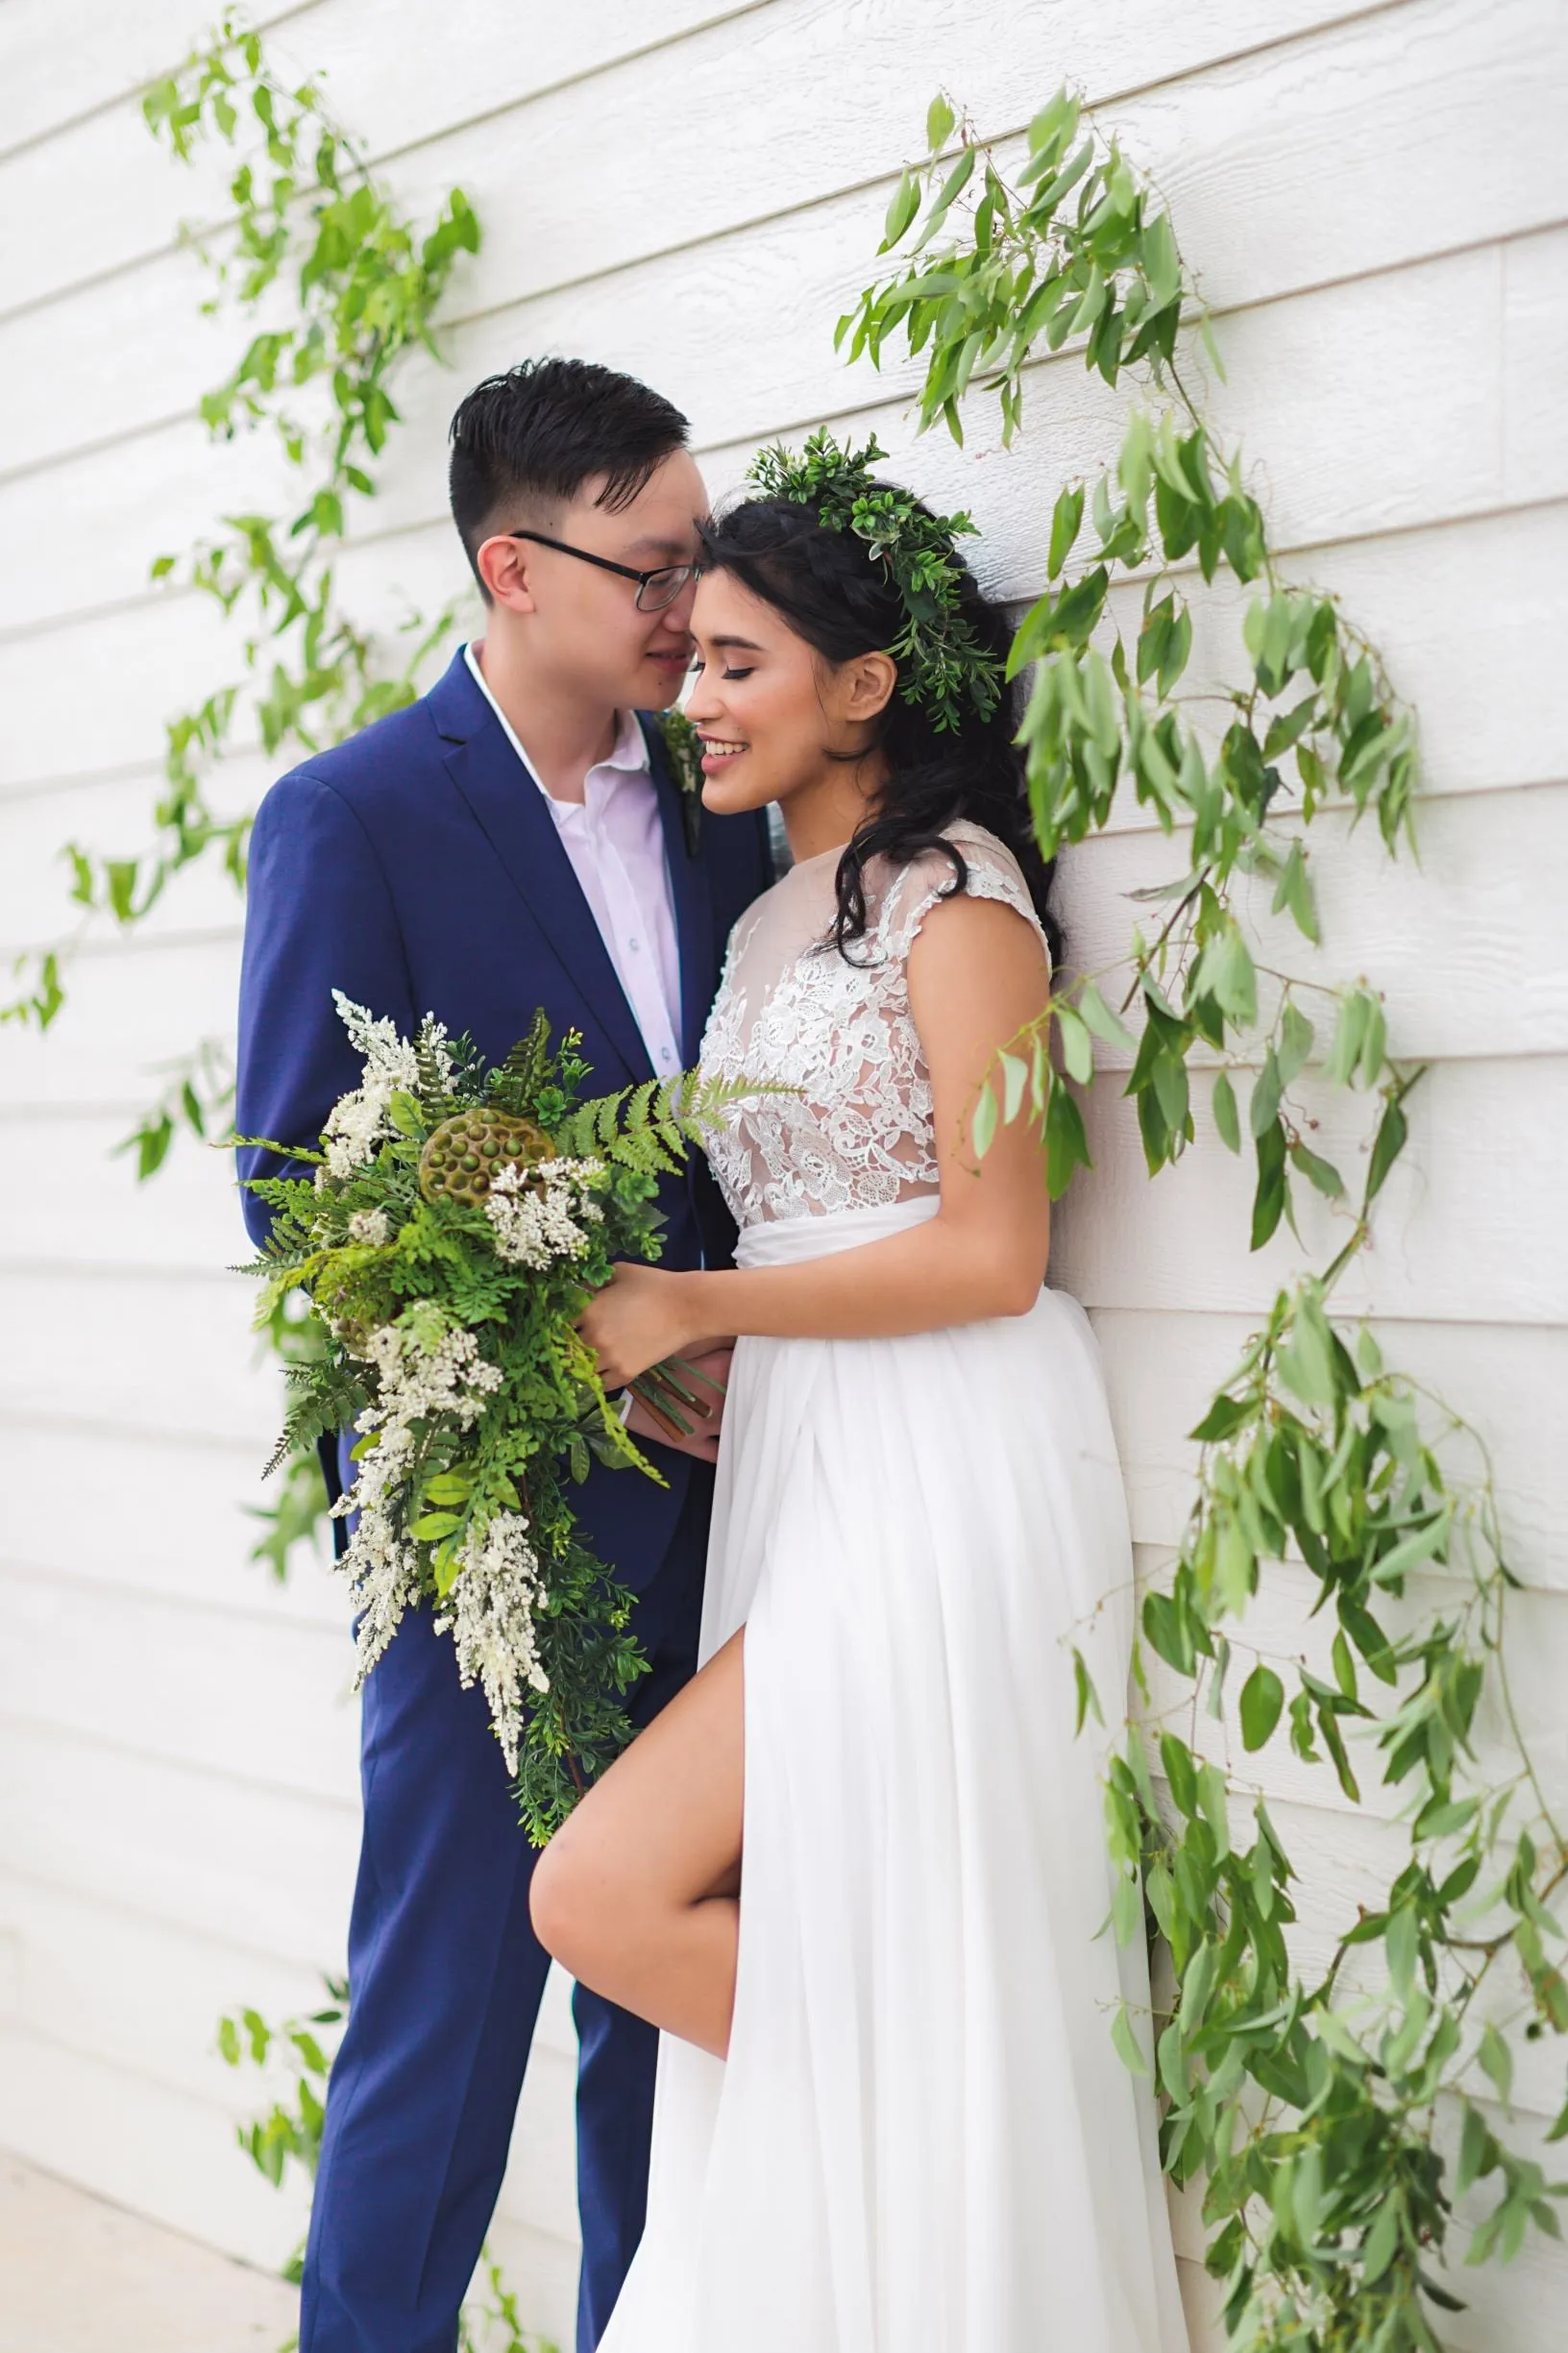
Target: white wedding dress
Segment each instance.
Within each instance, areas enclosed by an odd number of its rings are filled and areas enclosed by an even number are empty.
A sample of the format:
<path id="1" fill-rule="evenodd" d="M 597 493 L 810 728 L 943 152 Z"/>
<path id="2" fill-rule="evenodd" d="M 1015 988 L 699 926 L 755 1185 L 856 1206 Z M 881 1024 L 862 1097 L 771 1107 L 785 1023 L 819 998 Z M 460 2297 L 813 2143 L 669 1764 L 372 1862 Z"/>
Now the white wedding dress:
<path id="1" fill-rule="evenodd" d="M 1119 1998 L 1147 2009 L 1144 1955 L 1114 1946 L 1100 1790 L 1104 1737 L 1073 1739 L 1075 1643 L 1115 1717 L 1125 1684 L 1133 1608 L 1128 1527 L 1095 1344 L 1079 1306 L 1047 1288 L 1028 1315 L 887 1340 L 740 1340 L 725 1409 L 702 1632 L 704 1659 L 745 1624 L 745 1834 L 737 2000 L 726 2063 L 666 2035 L 661 2044 L 647 2230 L 600 2353 L 1187 2353 L 1148 2092 L 1114 2053 L 1109 2029 Z M 854 963 L 821 945 L 832 913 L 836 852 L 796 867 L 738 924 L 703 1047 L 703 1070 L 782 1081 L 799 1093 L 756 1098 L 709 1145 L 749 1266 L 787 1264 L 879 1239 L 936 1212 L 931 1093 L 906 994 L 908 948 L 953 868 L 936 851 L 879 876 Z M 993 836 L 962 823 L 949 829 L 968 867 L 968 888 L 1036 921 L 1018 867 Z"/>

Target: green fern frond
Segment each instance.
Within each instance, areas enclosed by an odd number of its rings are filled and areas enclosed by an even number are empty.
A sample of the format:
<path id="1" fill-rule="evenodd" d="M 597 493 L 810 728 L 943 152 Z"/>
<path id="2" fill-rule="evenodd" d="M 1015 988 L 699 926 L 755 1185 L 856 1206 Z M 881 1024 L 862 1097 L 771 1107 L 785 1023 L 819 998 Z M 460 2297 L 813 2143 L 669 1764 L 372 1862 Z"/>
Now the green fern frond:
<path id="1" fill-rule="evenodd" d="M 661 1083 L 653 1078 L 637 1086 L 625 1107 L 623 1122 L 625 1132 L 630 1136 L 646 1129 L 653 1113 L 654 1098 L 661 1092 Z"/>
<path id="2" fill-rule="evenodd" d="M 223 1139 L 220 1148 L 226 1151 L 241 1148 L 262 1149 L 286 1161 L 315 1165 L 325 1164 L 326 1153 L 297 1144 L 284 1143 L 270 1138 L 231 1135 Z M 246 1180 L 248 1184 L 262 1180 Z"/>
<path id="3" fill-rule="evenodd" d="M 321 1437 L 352 1426 L 367 1402 L 368 1394 L 363 1383 L 340 1367 L 319 1360 L 305 1364 L 291 1364 L 284 1370 L 288 1395 L 282 1430 L 262 1475 L 269 1478 L 293 1456 L 311 1453 Z"/>
<path id="4" fill-rule="evenodd" d="M 498 1110 L 520 1114 L 529 1111 L 538 1092 L 549 1077 L 551 1026 L 543 1010 L 536 1013 L 528 1034 L 514 1044 L 491 1081 L 488 1097 Z"/>
<path id="5" fill-rule="evenodd" d="M 798 1091 L 777 1084 L 722 1077 L 705 1078 L 690 1070 L 668 1080 L 650 1080 L 577 1107 L 556 1129 L 557 1150 L 569 1157 L 596 1155 L 646 1174 L 678 1173 L 692 1145 L 700 1145 L 708 1132 L 731 1107 L 768 1094 L 793 1094 Z"/>
<path id="6" fill-rule="evenodd" d="M 432 1017 L 427 1016 L 421 1023 L 414 1042 L 417 1081 L 415 1091 L 428 1119 L 433 1126 L 453 1115 L 459 1108 L 459 1099 L 453 1091 L 443 1062 L 437 1059 L 434 1033 L 437 1027 Z"/>
<path id="7" fill-rule="evenodd" d="M 687 1157 L 685 1142 L 675 1134 L 667 1135 L 655 1126 L 650 1125 L 629 1135 L 617 1139 L 608 1149 L 618 1163 L 642 1174 L 679 1174 Z"/>

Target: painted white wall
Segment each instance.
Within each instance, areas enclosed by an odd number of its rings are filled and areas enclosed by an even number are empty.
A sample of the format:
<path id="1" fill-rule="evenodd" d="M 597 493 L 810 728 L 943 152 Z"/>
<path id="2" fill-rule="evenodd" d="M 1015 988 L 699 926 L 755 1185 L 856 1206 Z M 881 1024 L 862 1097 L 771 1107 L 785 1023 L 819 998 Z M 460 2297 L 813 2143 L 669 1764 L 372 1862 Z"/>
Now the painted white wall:
<path id="1" fill-rule="evenodd" d="M 831 419 L 873 427 L 921 491 L 976 512 L 989 579 L 1015 598 L 1035 593 L 1054 485 L 1112 449 L 1117 404 L 1068 357 L 1033 370 L 1023 443 L 1009 456 L 977 408 L 967 453 L 909 433 L 906 376 L 842 369 L 830 328 L 870 268 L 892 176 L 943 84 L 990 135 L 1015 135 L 1064 76 L 1078 83 L 1163 185 L 1215 311 L 1229 376 L 1213 406 L 1244 450 L 1299 574 L 1340 591 L 1421 711 L 1428 767 L 1421 875 L 1358 836 L 1318 848 L 1328 975 L 1366 972 L 1386 989 L 1395 1048 L 1432 1064 L 1359 1292 L 1401 1361 L 1436 1382 L 1492 1438 L 1520 1573 L 1526 1707 L 1565 1787 L 1568 1259 L 1556 1165 L 1568 1142 L 1568 762 L 1551 681 L 1568 615 L 1568 446 L 1560 429 L 1568 355 L 1568 22 L 1553 0 L 1194 0 L 1179 11 L 1150 0 L 612 0 L 561 12 L 526 0 L 308 0 L 272 14 L 277 58 L 328 78 L 334 105 L 414 202 L 461 183 L 485 222 L 485 251 L 456 282 L 451 372 L 417 370 L 388 485 L 341 569 L 361 613 L 433 605 L 463 577 L 442 500 L 444 421 L 468 380 L 528 351 L 571 350 L 643 373 L 687 408 L 715 491 L 734 485 L 756 441 Z M 232 1021 L 240 910 L 218 878 L 197 874 L 128 943 L 90 939 L 52 1036 L 0 1035 L 0 2144 L 219 2245 L 276 2261 L 299 2223 L 231 2147 L 247 2089 L 212 2057 L 211 2021 L 224 2004 L 302 2005 L 341 1954 L 356 1838 L 355 1735 L 341 1604 L 322 1569 L 279 1591 L 245 1557 L 278 1388 L 247 1336 L 236 1210 L 224 1165 L 186 1146 L 144 1193 L 107 1152 L 157 1087 L 156 1065 Z M 59 843 L 139 844 L 169 715 L 229 674 L 234 658 L 210 607 L 146 586 L 147 563 L 228 508 L 280 495 L 269 453 L 206 445 L 194 404 L 230 362 L 236 331 L 198 315 L 203 283 L 175 229 L 218 184 L 173 169 L 141 127 L 135 87 L 177 61 L 206 19 L 193 1 L 3 0 L 0 55 L 0 955 L 68 932 Z M 1297 1251 L 1244 1252 L 1244 1174 L 1207 1140 L 1152 1189 L 1117 1099 L 1101 1089 L 1091 1116 L 1099 1168 L 1063 1213 L 1058 1270 L 1092 1311 L 1107 1355 L 1144 1566 L 1166 1558 L 1184 1514 L 1193 1409 Z M 566 2334 L 574 2270 L 569 2016 L 551 1996 L 495 2237 L 536 2324 Z M 1389 1833 L 1345 1809 L 1324 1776 L 1270 1754 L 1267 1786 L 1303 1875 L 1306 1934 L 1321 1939 L 1370 1883 Z M 1124 934 L 1126 891 L 1168 871 L 1173 852 L 1134 812 L 1065 864 L 1062 901 L 1073 955 L 1098 964 Z M 1568 2265 L 1537 2245 L 1507 2274 L 1479 2276 L 1456 2345 L 1555 2342 L 1568 2315 Z M 1259 1615 L 1282 1652 L 1300 1649 L 1298 1584 L 1282 1575 Z M 1527 2116 L 1561 2099 L 1545 2069 L 1525 2074 Z M 266 782 L 256 753 L 233 764 L 235 801 Z M 1224 658 L 1220 614 L 1199 658 Z"/>

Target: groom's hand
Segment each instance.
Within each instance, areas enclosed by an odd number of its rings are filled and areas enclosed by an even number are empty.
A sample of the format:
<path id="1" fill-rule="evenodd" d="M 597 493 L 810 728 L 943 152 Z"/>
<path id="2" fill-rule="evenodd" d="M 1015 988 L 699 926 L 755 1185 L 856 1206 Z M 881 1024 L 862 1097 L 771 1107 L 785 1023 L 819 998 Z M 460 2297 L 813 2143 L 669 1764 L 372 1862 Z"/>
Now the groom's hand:
<path id="1" fill-rule="evenodd" d="M 692 1355 L 686 1360 L 699 1373 L 706 1376 L 706 1382 L 683 1380 L 682 1385 L 693 1391 L 697 1401 L 694 1406 L 681 1405 L 682 1416 L 694 1425 L 690 1435 L 674 1434 L 654 1418 L 638 1396 L 631 1394 L 625 1425 L 637 1439 L 650 1439 L 711 1464 L 717 1461 L 724 1402 L 723 1391 L 727 1385 L 732 1349 L 726 1345 Z"/>

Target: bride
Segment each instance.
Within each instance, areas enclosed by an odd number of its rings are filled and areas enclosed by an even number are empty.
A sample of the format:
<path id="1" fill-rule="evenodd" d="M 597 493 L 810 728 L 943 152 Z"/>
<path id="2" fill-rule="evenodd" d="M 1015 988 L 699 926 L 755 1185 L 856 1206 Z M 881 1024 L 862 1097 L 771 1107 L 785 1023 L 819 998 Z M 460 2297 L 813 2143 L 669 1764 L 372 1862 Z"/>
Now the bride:
<path id="1" fill-rule="evenodd" d="M 647 2229 L 601 2353 L 1186 2353 L 1148 2090 L 1114 2054 L 1109 2028 L 1120 1999 L 1147 2021 L 1144 1955 L 1114 1948 L 1094 1739 L 1074 1739 L 1073 1645 L 1108 1696 L 1123 1691 L 1132 1615 L 1129 1534 L 1094 1340 L 1077 1304 L 1043 1286 L 1050 1217 L 1038 1138 L 1025 1118 L 974 1157 L 971 1115 L 997 1051 L 1045 1008 L 1051 934 L 1000 672 L 1008 634 L 932 515 L 821 435 L 798 461 L 768 452 L 755 496 L 711 528 L 693 624 L 701 673 L 690 701 L 713 811 L 781 804 L 795 865 L 738 924 L 703 1047 L 703 1069 L 779 1085 L 730 1115 L 709 1155 L 741 1231 L 735 1269 L 677 1273 L 628 1264 L 583 1318 L 607 1382 L 739 1334 L 724 1416 L 698 1675 L 591 1792 L 536 1869 L 534 1926 L 572 1974 L 663 2028 Z"/>

